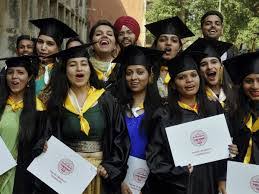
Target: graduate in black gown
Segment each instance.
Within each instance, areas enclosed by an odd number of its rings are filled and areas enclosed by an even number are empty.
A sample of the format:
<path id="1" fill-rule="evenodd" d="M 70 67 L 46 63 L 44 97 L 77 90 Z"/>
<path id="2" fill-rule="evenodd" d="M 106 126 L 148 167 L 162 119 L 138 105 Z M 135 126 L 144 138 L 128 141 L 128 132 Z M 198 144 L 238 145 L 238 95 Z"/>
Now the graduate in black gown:
<path id="1" fill-rule="evenodd" d="M 225 69 L 220 57 L 233 45 L 230 43 L 214 40 L 209 39 L 199 38 L 194 43 L 189 46 L 185 52 L 189 51 L 193 52 L 195 51 L 204 53 L 207 56 L 199 58 L 198 63 L 200 72 L 204 79 L 206 84 L 206 93 L 209 99 L 219 101 L 226 112 L 229 112 L 236 107 L 235 97 L 236 93 L 235 94 L 234 86 L 227 72 Z"/>
<path id="2" fill-rule="evenodd" d="M 105 20 L 99 20 L 91 27 L 89 34 L 89 41 L 97 43 L 92 46 L 92 56 L 88 59 L 90 60 L 97 75 L 99 80 L 101 81 L 102 85 L 106 90 L 111 91 L 114 96 L 116 96 L 117 86 L 118 81 L 121 76 L 120 71 L 120 63 L 114 63 L 113 61 L 117 56 L 120 50 L 120 46 L 118 42 L 118 33 L 114 27 L 109 21 Z"/>
<path id="3" fill-rule="evenodd" d="M 230 43 L 209 39 L 199 38 L 191 45 L 184 52 L 200 52 L 206 55 L 203 57 L 197 57 L 199 64 L 198 62 L 200 72 L 205 81 L 206 94 L 210 100 L 219 101 L 224 110 L 224 112 L 228 125 L 230 134 L 232 137 L 232 130 L 230 122 L 230 118 L 232 117 L 235 112 L 234 111 L 237 107 L 236 97 L 237 95 L 236 89 L 233 84 L 228 73 L 224 67 L 223 63 L 221 60 L 221 56 L 233 45 Z M 219 190 L 224 194 L 226 191 L 226 176 L 222 175 L 219 184 Z M 220 168 L 226 173 L 227 167 L 227 160 L 225 160 Z M 236 150 L 235 155 L 237 152 L 237 145 L 231 145 L 231 148 Z"/>
<path id="4" fill-rule="evenodd" d="M 45 103 L 49 90 L 46 86 L 48 85 L 50 78 L 51 80 L 51 75 L 55 65 L 53 59 L 45 57 L 48 56 L 58 52 L 58 51 L 62 50 L 62 43 L 65 38 L 75 37 L 79 35 L 67 25 L 59 20 L 54 18 L 40 18 L 42 19 L 29 20 L 33 25 L 40 29 L 35 45 L 35 53 L 39 56 L 39 60 L 37 65 L 35 65 L 37 73 L 36 82 L 36 95 Z"/>
<path id="5" fill-rule="evenodd" d="M 168 66 L 171 79 L 169 87 L 168 105 L 156 111 L 153 117 L 153 129 L 151 129 L 153 133 L 150 137 L 147 149 L 147 162 L 150 169 L 150 174 L 142 191 L 143 194 L 147 193 L 180 194 L 218 194 L 218 182 L 222 174 L 217 161 L 192 167 L 188 166 L 188 167 L 175 166 L 166 134 L 165 129 L 167 127 L 192 121 L 223 113 L 223 110 L 219 102 L 215 101 L 210 101 L 206 96 L 203 79 L 200 77 L 196 61 L 191 54 L 182 53 L 170 61 Z"/>
<path id="6" fill-rule="evenodd" d="M 128 131 L 130 138 L 130 156 L 138 159 L 146 160 L 146 156 L 145 151 L 147 143 L 148 132 L 150 122 L 153 113 L 161 104 L 161 97 L 156 89 L 156 85 L 153 81 L 153 73 L 152 69 L 154 64 L 152 62 L 152 58 L 157 57 L 161 57 L 164 52 L 157 50 L 138 46 L 128 45 L 123 51 L 115 60 L 122 64 L 122 79 L 119 85 L 118 95 L 118 99 L 123 108 L 123 112 Z M 132 193 L 130 185 L 123 181 L 121 189 L 122 194 Z M 129 166 L 129 168 L 138 168 L 133 166 Z"/>
<path id="7" fill-rule="evenodd" d="M 18 57 L 5 58 L 7 68 L 3 75 L 0 85 L 0 135 L 13 157 L 17 162 L 17 166 L 0 175 L 0 194 L 29 194 L 33 192 L 34 188 L 34 176 L 26 170 L 33 159 L 35 157 L 42 152 L 45 139 L 40 139 L 44 136 L 42 131 L 37 131 L 37 124 L 41 117 L 44 106 L 42 102 L 35 96 L 35 81 L 34 66 L 32 56 L 22 56 Z M 1 162 L 6 159 L 1 158 Z"/>
<path id="8" fill-rule="evenodd" d="M 224 64 L 230 75 L 232 79 L 235 84 L 239 85 L 238 103 L 238 107 L 235 112 L 234 118 L 232 119 L 233 127 L 233 142 L 237 145 L 239 150 L 239 154 L 237 155 L 236 160 L 244 163 L 259 164 L 259 112 L 259 51 L 252 53 L 248 53 L 234 57 L 225 61 Z"/>
<path id="9" fill-rule="evenodd" d="M 90 44 L 83 45 L 69 48 L 49 57 L 56 57 L 58 61 L 53 78 L 50 83 L 51 89 L 51 94 L 47 104 L 48 117 L 46 122 L 41 125 L 49 132 L 48 136 L 53 135 L 63 142 L 72 149 L 98 168 L 98 176 L 95 177 L 84 192 L 84 194 L 115 193 L 120 190 L 120 186 L 125 177 L 127 170 L 127 161 L 129 153 L 129 138 L 125 122 L 119 105 L 109 92 L 100 87 L 97 76 L 91 64 L 87 50 Z M 44 187 L 39 187 L 40 192 L 45 193 L 52 193 L 51 188 Z"/>
<path id="10" fill-rule="evenodd" d="M 161 58 L 157 62 L 158 67 L 153 70 L 158 72 L 158 76 L 155 77 L 157 81 L 157 87 L 160 95 L 166 103 L 168 94 L 168 85 L 170 78 L 168 71 L 167 62 L 175 57 L 178 53 L 182 52 L 183 48 L 183 39 L 194 36 L 194 35 L 191 31 L 177 15 L 173 17 L 161 20 L 145 25 L 146 28 L 154 35 L 155 39 L 152 45 L 152 48 L 160 50 L 165 52 Z"/>

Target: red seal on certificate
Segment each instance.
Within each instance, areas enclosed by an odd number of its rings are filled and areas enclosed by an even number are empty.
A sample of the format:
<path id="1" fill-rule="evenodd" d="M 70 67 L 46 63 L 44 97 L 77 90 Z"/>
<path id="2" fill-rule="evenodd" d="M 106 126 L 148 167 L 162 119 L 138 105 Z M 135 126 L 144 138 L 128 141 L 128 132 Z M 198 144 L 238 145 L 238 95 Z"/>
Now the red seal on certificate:
<path id="1" fill-rule="evenodd" d="M 195 131 L 191 133 L 191 138 L 190 136 L 191 141 L 194 146 L 202 146 L 206 143 L 208 138 L 206 133 L 204 131 L 200 130 L 195 130 Z"/>
<path id="2" fill-rule="evenodd" d="M 254 192 L 255 191 L 257 193 L 259 193 L 259 175 L 252 177 L 250 181 L 250 186 Z"/>
<path id="3" fill-rule="evenodd" d="M 69 159 L 65 159 L 67 158 L 60 160 L 58 164 L 58 170 L 61 174 L 66 175 L 67 175 L 71 174 L 74 170 L 74 163 Z"/>
<path id="4" fill-rule="evenodd" d="M 136 169 L 133 173 L 133 176 L 134 180 L 138 183 L 145 183 L 146 180 L 148 175 L 148 171 L 147 170 L 142 168 L 140 168 Z"/>

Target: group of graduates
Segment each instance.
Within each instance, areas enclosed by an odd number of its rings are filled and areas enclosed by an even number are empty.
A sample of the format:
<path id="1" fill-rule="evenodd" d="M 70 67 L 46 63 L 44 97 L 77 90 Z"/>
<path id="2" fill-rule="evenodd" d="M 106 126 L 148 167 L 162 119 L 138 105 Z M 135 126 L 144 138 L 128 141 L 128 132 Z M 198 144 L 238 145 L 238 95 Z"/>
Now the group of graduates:
<path id="1" fill-rule="evenodd" d="M 17 41 L 17 57 L 3 58 L 7 66 L 2 69 L 0 80 L 0 135 L 14 158 L 17 160 L 17 166 L 0 176 L 0 194 L 57 193 L 26 170 L 33 159 L 48 150 L 47 140 L 53 135 L 98 168 L 97 175 L 86 189 L 84 194 L 132 194 L 129 186 L 124 181 L 128 167 L 127 163 L 129 156 L 146 160 L 150 173 L 140 193 L 145 194 L 211 194 L 226 193 L 227 159 L 195 166 L 175 166 L 165 130 L 168 127 L 220 114 L 225 114 L 233 144 L 229 145 L 230 159 L 246 163 L 259 164 L 258 136 L 259 122 L 259 51 L 235 56 L 233 44 L 217 40 L 222 35 L 223 23 L 222 13 L 215 11 L 208 11 L 201 19 L 201 27 L 204 37 L 198 39 L 183 51 L 182 39 L 195 35 L 190 30 L 177 16 L 145 25 L 147 29 L 156 37 L 151 49 L 136 45 L 140 30 L 138 22 L 130 16 L 123 16 L 117 19 L 114 25 L 105 20 L 98 21 L 91 29 L 89 35 L 89 43 L 85 44 L 78 37 L 77 33 L 62 22 L 53 18 L 30 20 L 40 30 L 37 40 L 25 35 L 20 36 Z M 66 50 L 61 50 L 62 41 L 67 37 Z M 215 137 L 220 141 L 222 137 Z"/>

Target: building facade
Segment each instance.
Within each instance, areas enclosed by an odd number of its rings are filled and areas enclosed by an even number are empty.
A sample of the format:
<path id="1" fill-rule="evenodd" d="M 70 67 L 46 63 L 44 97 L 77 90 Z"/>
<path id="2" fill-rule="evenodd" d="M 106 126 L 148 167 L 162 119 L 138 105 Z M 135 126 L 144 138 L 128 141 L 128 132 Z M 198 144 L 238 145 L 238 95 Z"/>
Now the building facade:
<path id="1" fill-rule="evenodd" d="M 38 33 L 38 29 L 28 22 L 31 19 L 36 19 L 40 18 L 53 17 L 57 18 L 65 23 L 75 30 L 79 34 L 81 39 L 86 42 L 88 38 L 88 32 L 91 26 L 99 19 L 106 19 L 113 23 L 114 23 L 117 18 L 124 15 L 128 15 L 133 17 L 140 23 L 141 31 L 139 42 L 140 46 L 145 44 L 145 22 L 146 0 L 72 0 L 1 0 L 0 7 L 0 38 L 1 42 L 0 47 L 0 57 L 15 56 L 16 42 L 17 37 L 23 34 L 27 34 L 36 37 Z M 4 64 L 1 61 L 0 64 Z"/>
<path id="2" fill-rule="evenodd" d="M 145 19 L 146 4 L 146 0 L 88 0 L 88 12 L 89 28 L 100 19 L 106 19 L 112 23 L 113 24 L 118 17 L 127 15 L 133 17 L 137 20 L 140 25 L 141 29 L 141 31 L 139 39 L 139 44 L 143 46 L 145 43 L 145 28 L 144 26 L 146 22 Z"/>
<path id="3" fill-rule="evenodd" d="M 16 40 L 19 35 L 23 34 L 27 34 L 36 37 L 39 30 L 28 22 L 31 19 L 43 18 L 48 17 L 54 17 L 59 19 L 68 25 L 76 31 L 80 36 L 83 41 L 87 41 L 87 0 L 1 0 L 0 7 L 0 38 L 1 42 L 0 47 L 0 57 L 13 56 L 15 55 Z"/>

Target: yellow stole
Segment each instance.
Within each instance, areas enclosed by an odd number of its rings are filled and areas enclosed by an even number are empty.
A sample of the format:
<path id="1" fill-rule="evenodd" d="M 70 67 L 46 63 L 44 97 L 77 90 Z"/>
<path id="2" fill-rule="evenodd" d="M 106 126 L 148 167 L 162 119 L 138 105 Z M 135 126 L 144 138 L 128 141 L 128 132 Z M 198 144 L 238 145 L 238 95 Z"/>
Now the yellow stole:
<path id="1" fill-rule="evenodd" d="M 164 84 L 168 85 L 169 82 L 171 78 L 168 72 L 166 75 L 166 76 L 163 81 Z M 168 67 L 166 66 L 161 66 L 160 70 L 164 70 L 168 71 Z"/>
<path id="2" fill-rule="evenodd" d="M 144 104 L 142 103 L 137 106 L 133 108 L 131 108 L 131 111 L 134 117 L 138 117 L 140 115 L 136 112 L 143 109 L 144 109 Z"/>
<path id="3" fill-rule="evenodd" d="M 88 92 L 86 100 L 82 108 L 79 105 L 77 101 L 77 99 L 73 91 L 70 89 L 67 97 L 66 98 L 64 103 L 63 106 L 65 108 L 69 111 L 77 115 L 80 120 L 80 124 L 81 130 L 82 131 L 87 135 L 88 135 L 90 130 L 90 126 L 88 122 L 84 117 L 83 114 L 90 108 L 94 106 L 97 102 L 97 101 L 105 91 L 104 89 L 99 89 L 101 90 L 96 89 L 93 87 L 91 87 Z"/>
<path id="4" fill-rule="evenodd" d="M 224 108 L 225 104 L 224 102 L 226 99 L 226 97 L 222 88 L 221 87 L 220 93 L 220 97 L 217 97 L 217 96 L 210 88 L 206 86 L 206 94 L 209 99 L 209 100 L 218 101 L 219 101 L 222 107 Z"/>
<path id="5" fill-rule="evenodd" d="M 110 78 L 109 77 L 113 70 L 116 65 L 116 63 L 106 62 L 100 61 L 93 57 L 89 57 L 91 58 L 89 59 L 93 66 L 97 75 L 99 80 L 106 81 Z"/>
<path id="6" fill-rule="evenodd" d="M 259 129 L 259 118 L 257 118 L 257 120 L 253 123 L 252 119 L 252 115 L 250 115 L 248 120 L 246 124 L 247 128 L 249 128 L 252 134 L 253 133 L 254 133 L 258 131 Z M 247 164 L 250 163 L 252 152 L 252 146 L 253 144 L 252 137 L 250 137 L 249 142 L 249 146 L 248 146 L 246 154 L 243 162 Z"/>
<path id="7" fill-rule="evenodd" d="M 10 95 L 7 100 L 6 104 L 11 106 L 13 112 L 16 112 L 24 107 L 23 100 L 16 102 L 14 100 Z"/>
<path id="8" fill-rule="evenodd" d="M 165 79 L 164 80 L 164 84 L 167 84 L 167 86 L 171 78 L 169 74 L 170 73 L 167 73 Z"/>
<path id="9" fill-rule="evenodd" d="M 96 68 L 94 68 L 97 75 L 98 79 L 103 81 L 107 81 L 114 68 L 116 64 L 117 63 L 112 63 L 110 68 L 109 68 L 107 72 L 103 72 Z"/>
<path id="10" fill-rule="evenodd" d="M 46 108 L 44 104 L 40 99 L 36 97 L 36 110 L 38 111 L 42 111 L 46 110 Z"/>
<path id="11" fill-rule="evenodd" d="M 6 104 L 11 106 L 13 112 L 15 112 L 23 108 L 24 107 L 23 100 L 16 102 L 14 100 L 10 95 L 7 100 Z M 41 111 L 45 110 L 45 107 L 43 103 L 36 97 L 36 109 L 37 111 Z"/>
<path id="12" fill-rule="evenodd" d="M 195 112 L 197 115 L 198 113 L 198 105 L 199 104 L 195 103 L 194 107 L 192 107 L 180 101 L 178 101 L 178 104 L 181 108 Z"/>

